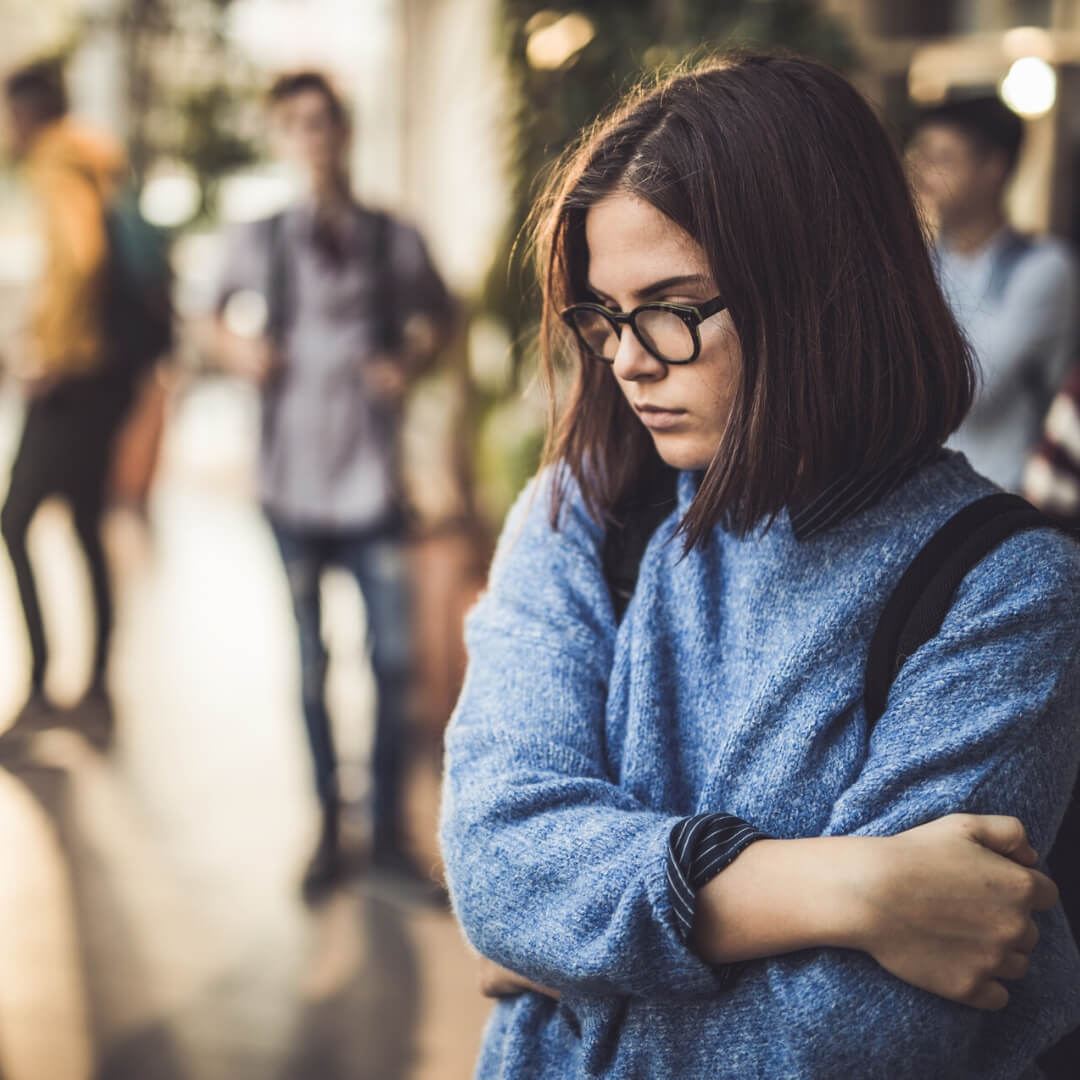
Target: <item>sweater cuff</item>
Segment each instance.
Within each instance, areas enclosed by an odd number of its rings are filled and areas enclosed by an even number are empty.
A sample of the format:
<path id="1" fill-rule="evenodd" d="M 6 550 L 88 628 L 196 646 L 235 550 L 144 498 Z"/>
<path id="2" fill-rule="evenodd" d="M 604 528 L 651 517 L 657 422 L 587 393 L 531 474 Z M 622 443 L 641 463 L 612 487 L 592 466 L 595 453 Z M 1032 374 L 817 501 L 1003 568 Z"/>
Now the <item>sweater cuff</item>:
<path id="1" fill-rule="evenodd" d="M 669 891 L 678 934 L 684 943 L 688 941 L 694 918 L 697 891 L 726 867 L 752 842 L 772 837 L 739 818 L 725 813 L 710 813 L 687 818 L 676 824 L 670 833 L 667 857 L 667 874 Z"/>

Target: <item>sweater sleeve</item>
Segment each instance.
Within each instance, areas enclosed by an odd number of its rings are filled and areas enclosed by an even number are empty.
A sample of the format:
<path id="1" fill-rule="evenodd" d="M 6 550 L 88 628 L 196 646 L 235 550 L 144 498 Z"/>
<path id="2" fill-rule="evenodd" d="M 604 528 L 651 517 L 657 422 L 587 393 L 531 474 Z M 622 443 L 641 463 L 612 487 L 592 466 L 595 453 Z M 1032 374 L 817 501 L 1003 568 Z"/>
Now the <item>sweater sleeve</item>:
<path id="1" fill-rule="evenodd" d="M 723 979 L 686 947 L 678 933 L 668 878 L 668 838 L 682 818 L 649 810 L 610 777 L 604 747 L 604 714 L 616 627 L 598 555 L 601 530 L 574 501 L 556 532 L 547 523 L 548 497 L 543 483 L 525 494 L 508 521 L 492 568 L 489 589 L 467 620 L 469 663 L 465 685 L 447 735 L 441 838 L 451 896 L 465 934 L 482 954 L 538 983 L 560 990 L 595 994 L 701 998 L 717 993 Z"/>
<path id="2" fill-rule="evenodd" d="M 952 812 L 1014 814 L 1022 820 L 1037 851 L 1048 853 L 1073 786 L 1080 757 L 1080 734 L 1075 705 L 1080 688 L 1080 556 L 1075 545 L 1057 534 L 1040 531 L 1015 536 L 990 555 L 962 584 L 940 633 L 909 659 L 894 684 L 886 710 L 871 736 L 863 771 L 835 803 L 826 835 L 891 835 Z M 749 979 L 733 989 L 759 1025 L 769 1027 L 791 1074 L 809 1080 L 846 1074 L 887 1078 L 972 1076 L 1013 1080 L 1080 1015 L 1077 958 L 1060 907 L 1036 918 L 1043 935 L 1025 979 L 1008 983 L 1011 1001 L 1004 1013 L 986 1013 L 941 999 L 892 977 L 865 954 L 840 950 L 815 950 L 748 966 Z M 985 1033 L 1005 1025 L 1011 1030 L 1008 1055 L 1001 1055 L 1001 1039 L 988 1040 Z M 995 1047 L 993 1061 L 982 1047 Z"/>

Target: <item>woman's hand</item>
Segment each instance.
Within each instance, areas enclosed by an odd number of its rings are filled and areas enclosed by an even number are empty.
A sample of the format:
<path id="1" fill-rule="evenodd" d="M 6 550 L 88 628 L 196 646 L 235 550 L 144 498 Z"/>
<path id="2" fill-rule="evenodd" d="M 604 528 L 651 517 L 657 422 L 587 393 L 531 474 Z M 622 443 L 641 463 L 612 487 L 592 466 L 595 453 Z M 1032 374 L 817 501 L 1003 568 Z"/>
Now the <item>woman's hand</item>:
<path id="1" fill-rule="evenodd" d="M 1017 818 L 954 814 L 891 837 L 837 837 L 757 841 L 699 890 L 690 945 L 712 965 L 762 958 L 814 947 L 838 947 L 864 950 L 895 976 L 940 996 L 981 1009 L 1000 1009 L 1009 999 L 1002 981 L 1022 977 L 1039 936 L 1031 912 L 1053 908 L 1059 893 L 1049 878 L 1032 868 L 1037 859 Z"/>
<path id="2" fill-rule="evenodd" d="M 850 943 L 872 955 L 883 967 L 905 981 L 952 1000 L 990 1011 L 1004 1007 L 1010 998 L 1002 981 L 1023 977 L 1039 935 L 1031 912 L 1048 910 L 1058 902 L 1058 890 L 1049 878 L 1032 868 L 1038 858 L 1028 843 L 1022 823 L 1013 817 L 953 814 L 892 837 L 870 840 L 875 846 L 862 854 L 869 860 L 848 884 L 864 913 L 853 926 Z"/>
<path id="3" fill-rule="evenodd" d="M 561 996 L 557 991 L 541 986 L 514 973 L 485 958 L 481 958 L 480 985 L 481 992 L 485 997 L 500 998 L 515 996 L 524 992 L 536 992 L 556 1000 Z"/>

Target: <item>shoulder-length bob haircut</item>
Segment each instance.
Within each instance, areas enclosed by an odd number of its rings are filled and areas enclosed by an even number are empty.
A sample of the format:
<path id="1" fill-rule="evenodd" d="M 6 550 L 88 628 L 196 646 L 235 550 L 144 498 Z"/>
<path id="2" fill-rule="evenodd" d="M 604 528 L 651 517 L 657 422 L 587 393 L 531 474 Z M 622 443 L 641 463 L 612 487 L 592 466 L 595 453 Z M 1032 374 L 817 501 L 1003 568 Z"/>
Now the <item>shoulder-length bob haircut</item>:
<path id="1" fill-rule="evenodd" d="M 942 444 L 970 408 L 976 374 L 969 349 L 941 294 L 902 165 L 884 129 L 860 94 L 836 72 L 801 57 L 737 53 L 672 76 L 656 88 L 637 90 L 563 157 L 534 212 L 532 234 L 542 290 L 541 373 L 550 401 L 544 464 L 557 464 L 550 518 L 557 525 L 571 475 L 595 518 L 608 521 L 658 458 L 651 440 L 604 364 L 584 356 L 559 316 L 565 306 L 589 298 L 585 219 L 590 208 L 612 192 L 630 192 L 661 211 L 700 244 L 740 340 L 742 367 L 726 430 L 681 526 L 686 549 L 703 544 L 718 522 L 742 536 L 790 505 L 812 498 L 840 475 L 879 467 Z"/>

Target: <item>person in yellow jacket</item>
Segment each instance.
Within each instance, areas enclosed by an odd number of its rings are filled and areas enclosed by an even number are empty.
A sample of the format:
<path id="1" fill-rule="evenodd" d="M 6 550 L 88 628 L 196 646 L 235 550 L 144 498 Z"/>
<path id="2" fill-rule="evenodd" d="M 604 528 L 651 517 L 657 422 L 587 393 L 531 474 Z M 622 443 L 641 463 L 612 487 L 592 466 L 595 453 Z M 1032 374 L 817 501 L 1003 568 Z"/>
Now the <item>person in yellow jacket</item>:
<path id="1" fill-rule="evenodd" d="M 10 74 L 5 85 L 12 150 L 36 205 L 47 254 L 19 366 L 30 395 L 26 418 L 0 520 L 0 529 L 10 555 L 28 631 L 32 659 L 30 694 L 15 724 L 37 724 L 52 711 L 44 690 L 47 650 L 39 602 L 26 547 L 27 528 L 42 500 L 56 494 L 71 504 L 76 532 L 89 566 L 97 623 L 97 634 L 88 704 L 108 706 L 104 679 L 112 620 L 110 585 L 99 531 L 113 439 L 130 403 L 130 382 L 111 368 L 105 312 L 110 250 L 104 209 L 124 171 L 124 154 L 110 139 L 84 130 L 68 117 L 66 93 L 58 70 L 40 63 Z"/>

